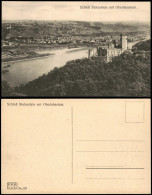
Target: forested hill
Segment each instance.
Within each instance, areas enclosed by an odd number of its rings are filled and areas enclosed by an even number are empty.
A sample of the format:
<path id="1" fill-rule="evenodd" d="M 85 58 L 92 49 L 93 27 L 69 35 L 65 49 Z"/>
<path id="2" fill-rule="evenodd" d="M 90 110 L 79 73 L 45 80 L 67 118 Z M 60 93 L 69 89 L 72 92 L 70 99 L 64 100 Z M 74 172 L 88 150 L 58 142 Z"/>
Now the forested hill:
<path id="1" fill-rule="evenodd" d="M 55 96 L 102 96 L 122 96 L 127 97 L 131 96 L 135 97 L 142 96 L 150 97 L 150 62 L 151 58 L 150 51 L 150 41 L 146 41 L 136 45 L 133 53 L 127 52 L 124 53 L 120 56 L 114 58 L 112 62 L 106 63 L 101 61 L 100 57 L 89 59 L 85 58 L 85 59 L 70 61 L 64 66 L 60 68 L 55 68 L 46 75 L 44 75 L 30 82 L 15 89 L 19 93 L 25 94 L 29 96 L 46 96 L 50 97 Z M 140 49 L 143 48 L 143 50 Z"/>
<path id="2" fill-rule="evenodd" d="M 106 35 L 109 33 L 125 33 L 150 32 L 150 26 L 148 23 L 136 22 L 118 22 L 114 23 L 98 22 L 77 21 L 28 21 L 24 21 L 20 20 L 22 21 L 2 21 L 2 25 L 5 26 L 6 23 L 12 23 L 14 27 L 10 29 L 2 28 L 2 38 L 5 39 L 7 35 L 8 36 L 13 37 L 21 36 L 25 38 L 26 37 L 41 38 L 44 36 L 51 36 L 49 35 L 56 36 L 78 36 L 76 35 L 86 36 L 95 34 Z"/>
<path id="3" fill-rule="evenodd" d="M 146 40 L 148 41 L 143 41 L 138 43 L 133 47 L 137 50 L 139 50 L 150 51 L 151 41 L 152 40 Z"/>

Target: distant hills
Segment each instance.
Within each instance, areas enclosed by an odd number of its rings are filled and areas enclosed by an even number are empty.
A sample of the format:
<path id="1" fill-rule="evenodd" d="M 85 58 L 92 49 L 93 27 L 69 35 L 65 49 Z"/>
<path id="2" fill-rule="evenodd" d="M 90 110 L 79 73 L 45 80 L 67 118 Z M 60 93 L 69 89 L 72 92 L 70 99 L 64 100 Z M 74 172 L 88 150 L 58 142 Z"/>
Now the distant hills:
<path id="1" fill-rule="evenodd" d="M 39 32 L 43 30 L 44 35 L 50 35 L 48 34 L 55 35 L 86 35 L 99 34 L 99 33 L 104 35 L 106 33 L 114 33 L 119 32 L 117 33 L 123 32 L 121 33 L 138 32 L 144 32 L 149 31 L 150 33 L 150 25 L 149 23 L 139 22 L 98 22 L 76 21 L 40 21 L 42 20 L 34 21 L 35 20 L 7 21 L 6 20 L 2 21 L 3 24 L 10 23 L 26 24 L 26 28 L 19 28 L 12 30 L 10 30 L 10 34 L 25 34 L 34 35 L 39 34 Z M 25 30 L 26 31 L 28 32 L 26 34 Z M 64 26 L 63 28 L 61 27 Z"/>
<path id="2" fill-rule="evenodd" d="M 103 32 L 128 32 L 145 31 L 149 31 L 150 29 L 150 24 L 146 23 L 134 22 L 115 22 L 117 23 L 111 22 L 112 23 L 108 22 L 84 22 L 76 21 L 75 23 L 79 25 L 80 25 L 90 28 L 102 31 Z"/>

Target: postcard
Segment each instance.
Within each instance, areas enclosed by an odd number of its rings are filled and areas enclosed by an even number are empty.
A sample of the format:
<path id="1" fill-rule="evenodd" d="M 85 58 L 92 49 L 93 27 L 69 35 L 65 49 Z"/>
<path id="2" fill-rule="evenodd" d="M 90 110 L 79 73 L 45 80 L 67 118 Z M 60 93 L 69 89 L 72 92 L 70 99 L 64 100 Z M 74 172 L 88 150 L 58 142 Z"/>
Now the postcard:
<path id="1" fill-rule="evenodd" d="M 76 97 L 150 97 L 151 93 L 150 70 L 151 54 L 151 24 L 150 19 L 151 14 L 150 7 L 150 1 L 141 2 L 127 1 L 87 1 L 75 1 L 71 2 L 67 1 L 2 1 L 2 35 L 1 39 L 2 47 L 2 68 L 1 72 L 2 80 L 2 97 Z"/>
<path id="2" fill-rule="evenodd" d="M 2 167 L 2 194 L 151 194 L 151 152 L 150 147 L 151 143 L 150 122 L 150 99 L 2 99 Z"/>
<path id="3" fill-rule="evenodd" d="M 143 2 L 123 1 L 70 1 L 2 1 L 2 26 L 1 47 L 2 51 L 1 68 L 1 75 L 2 79 L 1 86 L 1 121 L 2 125 L 1 138 L 2 146 L 1 150 L 2 154 L 1 168 L 2 172 L 1 182 L 2 194 L 151 194 L 151 132 L 150 128 L 151 120 L 151 46 L 150 1 Z"/>

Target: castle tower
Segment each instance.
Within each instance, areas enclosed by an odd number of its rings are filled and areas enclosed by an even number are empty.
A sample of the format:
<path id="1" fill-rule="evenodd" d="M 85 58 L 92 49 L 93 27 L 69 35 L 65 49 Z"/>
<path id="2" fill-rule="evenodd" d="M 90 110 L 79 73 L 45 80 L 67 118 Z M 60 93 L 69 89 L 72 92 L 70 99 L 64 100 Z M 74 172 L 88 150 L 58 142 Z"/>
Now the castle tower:
<path id="1" fill-rule="evenodd" d="M 127 36 L 121 34 L 120 37 L 120 41 L 121 47 L 123 50 L 127 50 Z"/>

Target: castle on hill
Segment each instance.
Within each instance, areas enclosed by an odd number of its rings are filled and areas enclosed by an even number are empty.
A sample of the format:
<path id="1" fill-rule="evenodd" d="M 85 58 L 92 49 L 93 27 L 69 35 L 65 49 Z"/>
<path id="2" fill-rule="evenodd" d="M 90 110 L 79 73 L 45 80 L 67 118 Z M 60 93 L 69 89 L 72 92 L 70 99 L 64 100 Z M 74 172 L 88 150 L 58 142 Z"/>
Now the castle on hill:
<path id="1" fill-rule="evenodd" d="M 106 62 L 111 62 L 113 57 L 118 56 L 124 52 L 124 51 L 128 50 L 127 43 L 127 36 L 121 34 L 120 37 L 120 46 L 118 47 L 116 47 L 116 42 L 112 42 L 107 45 L 109 46 L 98 46 L 95 48 L 89 50 L 88 55 L 89 59 L 91 57 L 95 57 L 99 56 L 104 58 Z"/>

